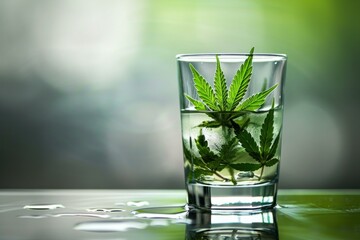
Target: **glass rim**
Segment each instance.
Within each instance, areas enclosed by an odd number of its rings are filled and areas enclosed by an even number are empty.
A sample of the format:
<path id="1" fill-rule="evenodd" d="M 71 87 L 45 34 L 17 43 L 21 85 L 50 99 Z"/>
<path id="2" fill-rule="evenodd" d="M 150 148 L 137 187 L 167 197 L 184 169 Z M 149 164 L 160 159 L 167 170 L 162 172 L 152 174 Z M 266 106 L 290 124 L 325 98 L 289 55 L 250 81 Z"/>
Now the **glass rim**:
<path id="1" fill-rule="evenodd" d="M 215 56 L 217 56 L 223 60 L 233 62 L 243 61 L 251 54 L 247 53 L 189 53 L 185 54 L 178 54 L 175 56 L 177 61 L 182 62 L 215 62 L 216 60 Z M 286 54 L 276 53 L 254 53 L 253 56 L 253 61 L 259 60 L 268 61 L 272 61 L 287 60 L 287 56 Z"/>

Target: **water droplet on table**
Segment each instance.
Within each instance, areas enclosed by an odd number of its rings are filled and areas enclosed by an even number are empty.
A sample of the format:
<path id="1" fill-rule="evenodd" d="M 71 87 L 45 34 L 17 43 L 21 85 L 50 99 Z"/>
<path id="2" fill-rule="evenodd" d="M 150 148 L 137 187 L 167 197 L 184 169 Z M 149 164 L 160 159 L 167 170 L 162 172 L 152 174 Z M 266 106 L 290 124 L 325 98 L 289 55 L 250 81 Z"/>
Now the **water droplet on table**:
<path id="1" fill-rule="evenodd" d="M 19 218 L 36 219 L 40 219 L 49 217 L 46 215 L 22 215 L 24 216 L 19 216 Z"/>
<path id="2" fill-rule="evenodd" d="M 116 208 L 90 208 L 86 210 L 89 212 L 108 212 L 113 213 L 122 212 L 126 211 L 124 209 Z"/>
<path id="3" fill-rule="evenodd" d="M 74 229 L 76 230 L 94 232 L 120 232 L 127 231 L 130 229 L 145 229 L 148 225 L 147 223 L 138 221 L 134 219 L 127 219 L 129 220 L 115 221 L 106 221 L 86 222 L 80 223 L 76 225 L 75 225 Z"/>
<path id="4" fill-rule="evenodd" d="M 73 217 L 71 216 L 76 217 L 87 217 L 104 218 L 110 218 L 110 216 L 108 215 L 96 214 L 80 213 L 64 213 L 60 214 L 54 214 L 49 216 L 54 217 Z"/>
<path id="5" fill-rule="evenodd" d="M 155 227 L 160 226 L 167 226 L 169 225 L 169 221 L 164 219 L 154 219 L 156 220 L 152 220 L 150 224 L 150 226 L 157 226 Z"/>
<path id="6" fill-rule="evenodd" d="M 186 217 L 187 213 L 187 211 L 184 206 L 170 206 L 166 207 L 158 207 L 148 208 L 138 209 L 132 212 L 136 217 L 143 218 L 148 218 L 155 219 L 153 218 L 173 219 L 177 219 Z"/>
<path id="7" fill-rule="evenodd" d="M 34 210 L 52 210 L 60 208 L 64 208 L 64 206 L 60 204 L 33 204 L 29 205 L 25 205 L 23 208 L 25 209 Z"/>
<path id="8" fill-rule="evenodd" d="M 87 217 L 104 218 L 110 218 L 110 216 L 108 215 L 95 214 L 81 213 L 62 213 L 60 214 L 53 214 L 35 215 L 23 215 L 18 217 L 21 218 L 37 219 L 46 218 L 52 218 L 69 217 Z"/>
<path id="9" fill-rule="evenodd" d="M 128 207 L 129 206 L 133 206 L 138 207 L 145 206 L 149 205 L 149 202 L 145 201 L 129 201 L 131 202 L 127 202 Z"/>

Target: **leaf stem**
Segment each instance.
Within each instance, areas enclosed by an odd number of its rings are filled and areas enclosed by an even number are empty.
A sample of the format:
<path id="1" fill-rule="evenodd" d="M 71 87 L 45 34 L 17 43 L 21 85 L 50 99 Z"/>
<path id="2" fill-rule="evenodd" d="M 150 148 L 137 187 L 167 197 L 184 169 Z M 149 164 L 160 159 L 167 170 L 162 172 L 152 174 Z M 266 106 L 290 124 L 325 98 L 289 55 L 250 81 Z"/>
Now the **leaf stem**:
<path id="1" fill-rule="evenodd" d="M 260 181 L 263 175 L 265 165 L 263 165 L 261 169 L 261 172 L 258 180 Z"/>
<path id="2" fill-rule="evenodd" d="M 218 173 L 219 172 L 214 171 L 213 173 L 220 178 L 225 181 L 229 181 L 231 180 L 227 178 Z"/>
<path id="3" fill-rule="evenodd" d="M 215 171 L 208 167 L 206 163 L 205 163 L 203 159 L 200 159 L 200 160 L 204 165 L 207 169 L 208 170 L 212 172 L 214 173 L 212 174 L 214 174 L 220 178 L 225 181 L 229 181 L 231 180 L 223 176 L 219 173 Z"/>

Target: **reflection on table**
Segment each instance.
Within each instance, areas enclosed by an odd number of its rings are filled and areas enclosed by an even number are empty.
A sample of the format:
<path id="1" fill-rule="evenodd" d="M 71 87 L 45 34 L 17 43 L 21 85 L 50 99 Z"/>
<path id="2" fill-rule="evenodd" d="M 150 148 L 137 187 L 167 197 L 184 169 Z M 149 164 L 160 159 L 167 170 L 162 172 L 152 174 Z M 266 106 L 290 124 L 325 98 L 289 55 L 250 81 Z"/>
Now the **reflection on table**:
<path id="1" fill-rule="evenodd" d="M 55 191 L 0 191 L 0 239 L 105 239 L 109 240 L 136 239 L 214 239 L 218 240 L 245 239 L 360 239 L 360 191 L 317 191 L 313 190 L 302 191 L 288 190 L 279 192 L 279 205 L 273 210 L 250 212 L 243 211 L 229 212 L 203 212 L 196 210 L 189 210 L 185 205 L 185 191 L 179 190 L 120 190 L 116 191 L 106 190 L 59 190 Z"/>

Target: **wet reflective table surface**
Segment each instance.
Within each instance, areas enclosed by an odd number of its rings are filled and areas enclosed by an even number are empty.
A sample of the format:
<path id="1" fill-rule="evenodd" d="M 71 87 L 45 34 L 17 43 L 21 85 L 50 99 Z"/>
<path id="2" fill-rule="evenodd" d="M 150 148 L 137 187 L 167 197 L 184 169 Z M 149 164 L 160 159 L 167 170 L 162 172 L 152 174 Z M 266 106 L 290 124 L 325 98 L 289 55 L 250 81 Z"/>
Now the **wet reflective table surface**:
<path id="1" fill-rule="evenodd" d="M 184 206 L 186 200 L 185 191 L 181 190 L 51 190 L 11 191 L 1 190 L 0 195 L 0 239 L 20 240 L 25 239 L 81 239 L 96 240 L 105 239 L 109 240 L 138 239 L 219 239 L 223 240 L 240 239 L 360 239 L 360 190 L 279 190 L 278 206 L 270 211 L 248 212 L 241 211 L 235 212 L 206 212 L 190 211 Z"/>

